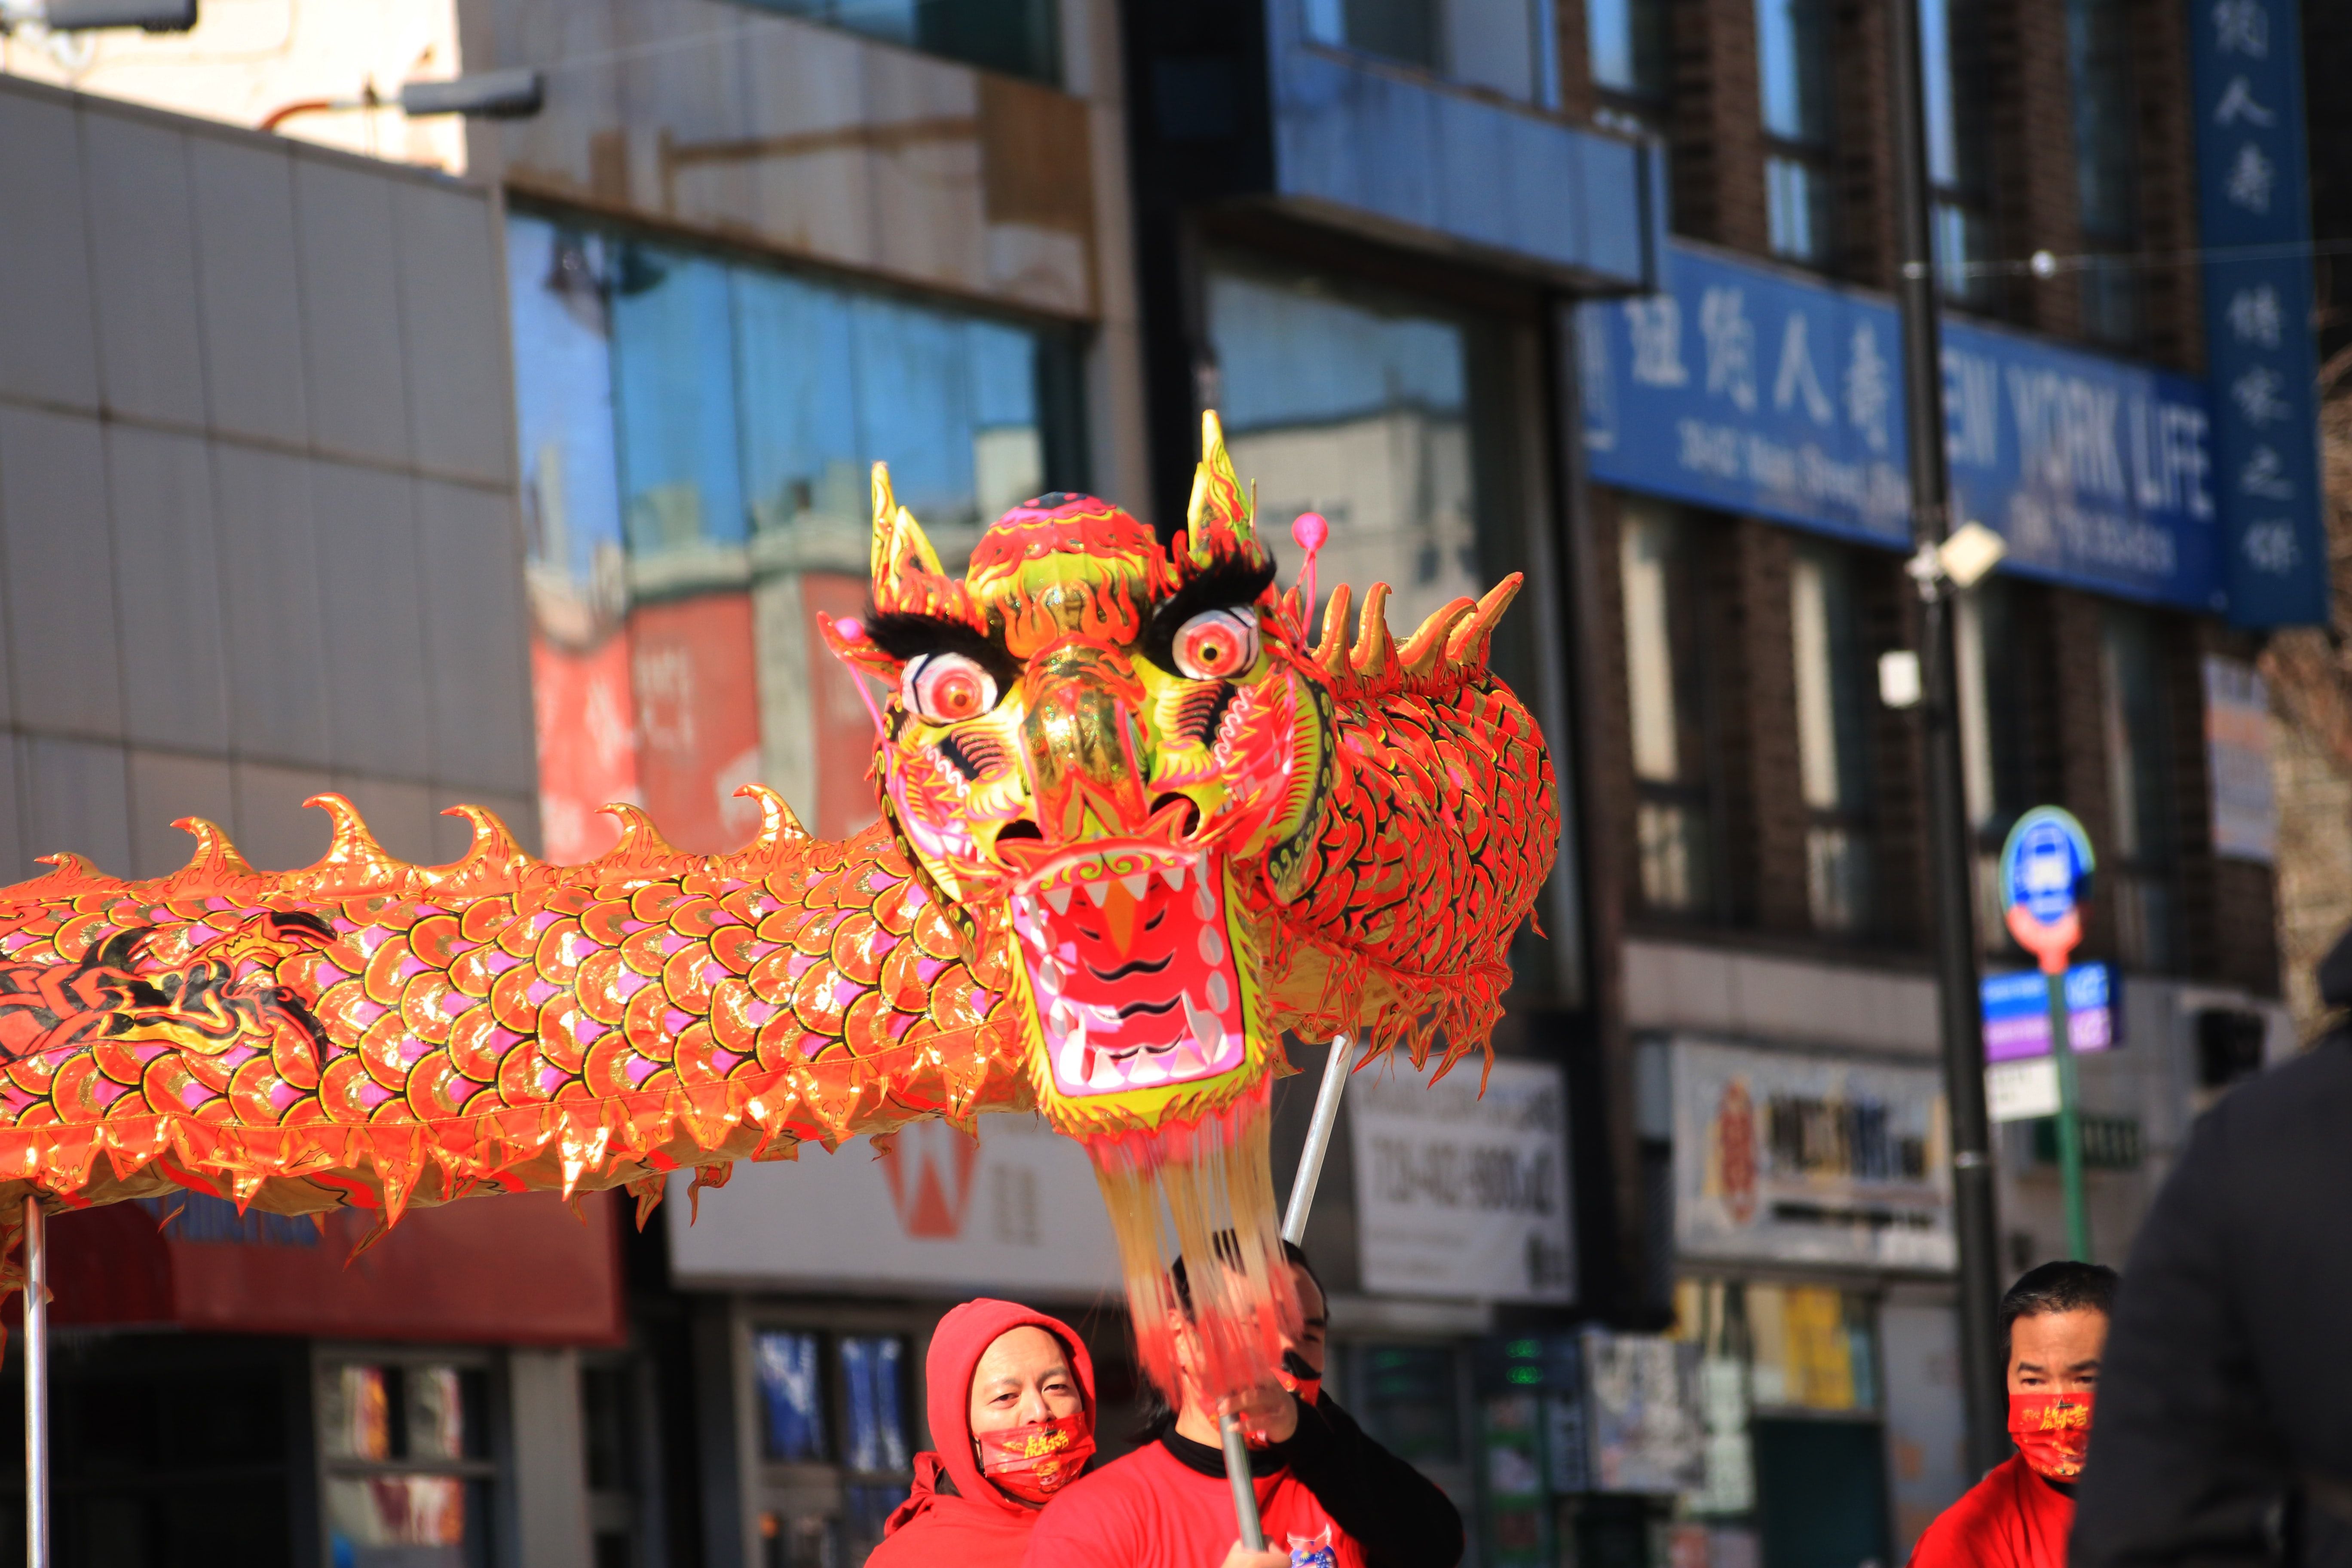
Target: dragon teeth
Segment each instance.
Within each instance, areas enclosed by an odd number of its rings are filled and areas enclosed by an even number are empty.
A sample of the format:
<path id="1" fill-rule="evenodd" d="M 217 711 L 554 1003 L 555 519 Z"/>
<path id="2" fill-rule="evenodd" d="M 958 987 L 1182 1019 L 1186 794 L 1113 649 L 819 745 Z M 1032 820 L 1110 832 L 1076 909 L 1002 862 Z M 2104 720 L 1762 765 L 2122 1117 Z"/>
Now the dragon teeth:
<path id="1" fill-rule="evenodd" d="M 1057 915 L 1066 915 L 1071 900 L 1071 889 L 1065 885 L 1046 888 L 1043 890 L 1045 899 Z"/>
<path id="2" fill-rule="evenodd" d="M 1140 901 L 1148 889 L 1150 879 L 1149 872 L 1131 875 L 1120 879 L 1120 884 L 1131 899 Z"/>
<path id="3" fill-rule="evenodd" d="M 1108 881 L 1097 879 L 1082 884 L 1085 892 L 1096 908 L 1102 909 L 1106 904 L 1109 889 Z"/>
<path id="4" fill-rule="evenodd" d="M 1161 872 L 1171 890 L 1181 892 L 1185 877 L 1185 868 L 1181 862 L 1167 865 L 1161 868 Z"/>

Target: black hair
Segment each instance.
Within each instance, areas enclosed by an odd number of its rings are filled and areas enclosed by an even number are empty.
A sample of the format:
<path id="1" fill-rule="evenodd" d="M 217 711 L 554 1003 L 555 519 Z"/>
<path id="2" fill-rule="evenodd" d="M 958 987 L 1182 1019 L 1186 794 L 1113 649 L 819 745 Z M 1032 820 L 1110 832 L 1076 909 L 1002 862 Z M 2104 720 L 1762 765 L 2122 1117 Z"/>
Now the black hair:
<path id="1" fill-rule="evenodd" d="M 1187 1267 L 1183 1258 L 1179 1255 L 1169 1269 L 1171 1280 L 1181 1305 L 1188 1317 L 1192 1316 L 1193 1307 Z M 1237 1233 L 1230 1229 L 1218 1231 L 1213 1237 L 1213 1250 L 1217 1257 L 1234 1268 L 1242 1268 Z M 1304 1271 L 1319 1291 L 1328 1295 L 1306 1252 L 1297 1243 L 1286 1240 L 1282 1244 L 1286 1261 Z"/>
<path id="2" fill-rule="evenodd" d="M 1157 1442 L 1174 1426 L 1178 1413 L 1164 1391 L 1146 1378 L 1142 1388 L 1141 1411 L 1134 1439 L 1139 1447 Z M 1170 1279 L 1184 1312 L 1190 1317 L 1193 1310 L 1188 1272 L 1184 1259 L 1180 1256 L 1170 1268 Z M 1286 1261 L 1306 1273 L 1319 1291 L 1328 1297 L 1303 1247 L 1286 1239 L 1282 1244 Z M 1235 1268 L 1240 1267 L 1240 1247 L 1236 1234 L 1229 1229 L 1216 1233 L 1212 1243 L 1214 1254 Z"/>
<path id="3" fill-rule="evenodd" d="M 2019 1318 L 2089 1309 L 2111 1318 L 2119 1279 L 2117 1272 L 2107 1266 L 2062 1259 L 2040 1265 L 2020 1277 L 2002 1296 L 1998 1310 L 2004 1363 L 2010 1358 L 2011 1328 Z"/>

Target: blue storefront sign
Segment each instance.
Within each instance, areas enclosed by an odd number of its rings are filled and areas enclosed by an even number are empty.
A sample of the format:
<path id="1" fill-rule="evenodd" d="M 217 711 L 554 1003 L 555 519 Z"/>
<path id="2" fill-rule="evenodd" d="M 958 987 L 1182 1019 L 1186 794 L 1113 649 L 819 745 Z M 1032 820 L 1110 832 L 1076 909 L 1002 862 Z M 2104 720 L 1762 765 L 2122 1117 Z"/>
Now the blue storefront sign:
<path id="1" fill-rule="evenodd" d="M 1686 244 L 1673 247 L 1667 292 L 1581 306 L 1578 326 L 1584 434 L 1594 479 L 1899 549 L 1910 547 L 1899 324 L 1894 307 L 1877 296 L 1823 285 Z M 2205 391 L 2190 379 L 2006 331 L 1948 321 L 1943 353 L 1948 448 L 1958 515 L 2001 531 L 2011 547 L 2005 570 L 2095 591 L 2207 613 L 2226 607 Z"/>
<path id="2" fill-rule="evenodd" d="M 2297 5 L 2292 0 L 2192 0 L 2189 6 L 2207 357 L 2212 398 L 2217 489 L 2231 543 L 2224 566 L 2232 620 L 2250 627 L 2327 623 L 2329 579 L 2315 443 L 2315 362 Z"/>
<path id="3" fill-rule="evenodd" d="M 1988 1064 L 2049 1055 L 2051 1047 L 2050 1016 L 2046 976 L 2035 970 L 1988 975 L 1979 983 L 1984 1047 Z M 2064 979 L 2070 1047 L 2077 1053 L 2103 1051 L 2119 1044 L 2114 971 L 2106 963 L 2093 963 L 2070 966 Z"/>
<path id="4" fill-rule="evenodd" d="M 1899 337 L 1894 310 L 1870 296 L 1816 284 L 1678 243 L 1670 246 L 1669 289 L 1657 294 L 1582 306 L 1579 324 L 1585 438 L 1596 479 L 1901 548 L 1910 538 Z"/>

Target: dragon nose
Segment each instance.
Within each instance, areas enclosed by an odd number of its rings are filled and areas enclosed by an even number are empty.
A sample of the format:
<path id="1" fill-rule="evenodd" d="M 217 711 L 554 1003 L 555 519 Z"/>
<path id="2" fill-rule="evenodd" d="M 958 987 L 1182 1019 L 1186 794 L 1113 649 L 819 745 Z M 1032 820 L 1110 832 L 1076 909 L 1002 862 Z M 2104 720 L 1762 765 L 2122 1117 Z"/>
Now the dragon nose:
<path id="1" fill-rule="evenodd" d="M 1148 815 L 1137 713 L 1141 691 L 1125 660 L 1106 650 L 1083 646 L 1060 648 L 1034 659 L 1024 681 L 1026 703 L 1023 737 L 1038 826 L 1045 840 L 1061 843 L 1130 835 L 1140 829 Z"/>

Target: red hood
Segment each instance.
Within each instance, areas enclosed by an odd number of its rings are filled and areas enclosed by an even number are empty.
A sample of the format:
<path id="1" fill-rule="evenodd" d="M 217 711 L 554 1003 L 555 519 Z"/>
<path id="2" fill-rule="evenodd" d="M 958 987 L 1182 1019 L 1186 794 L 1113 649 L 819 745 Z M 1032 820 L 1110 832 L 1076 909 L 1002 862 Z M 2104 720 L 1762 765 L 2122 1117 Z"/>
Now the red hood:
<path id="1" fill-rule="evenodd" d="M 1027 1519 L 1035 1511 L 1005 1496 L 982 1476 L 973 1454 L 969 1415 L 969 1388 L 978 1362 L 996 1338 L 1015 1328 L 1027 1325 L 1042 1328 L 1063 1342 L 1078 1380 L 1090 1425 L 1097 1412 L 1094 1368 L 1082 1341 L 1067 1325 L 1055 1318 L 1013 1302 L 984 1298 L 957 1305 L 940 1320 L 930 1340 L 926 1366 L 927 1414 L 938 1467 L 945 1471 L 962 1498 Z M 915 1492 L 893 1523 L 912 1518 L 929 1500 L 929 1467 L 919 1464 Z"/>

